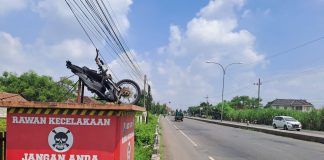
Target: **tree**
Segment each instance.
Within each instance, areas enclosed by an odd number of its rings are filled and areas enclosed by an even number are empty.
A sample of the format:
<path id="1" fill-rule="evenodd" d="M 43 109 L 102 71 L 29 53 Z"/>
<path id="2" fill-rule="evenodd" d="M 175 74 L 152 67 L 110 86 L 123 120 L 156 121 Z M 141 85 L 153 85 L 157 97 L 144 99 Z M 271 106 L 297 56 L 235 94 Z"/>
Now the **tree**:
<path id="1" fill-rule="evenodd" d="M 144 107 L 144 93 L 145 95 L 145 104 L 146 110 L 152 113 L 153 114 L 166 114 L 168 110 L 166 104 L 161 104 L 157 102 L 157 103 L 153 101 L 153 98 L 151 94 L 147 94 L 143 89 L 140 96 L 140 99 L 138 103 L 136 105 L 143 107 Z"/>
<path id="2" fill-rule="evenodd" d="M 216 110 L 217 116 L 218 114 L 220 117 L 222 109 L 223 107 L 223 119 L 229 119 L 229 115 L 231 111 L 232 113 L 233 109 L 230 104 L 230 102 L 224 101 L 224 105 L 223 106 L 223 102 L 217 104 L 216 106 Z M 218 118 L 220 118 L 219 116 Z"/>
<path id="3" fill-rule="evenodd" d="M 191 115 L 193 116 L 201 113 L 200 112 L 199 106 L 191 106 L 190 108 L 189 106 L 187 112 Z"/>
<path id="4" fill-rule="evenodd" d="M 153 98 L 151 94 L 147 94 L 146 91 L 142 90 L 141 92 L 140 99 L 136 104 L 137 106 L 141 106 L 144 107 L 144 94 L 145 96 L 145 105 L 147 110 L 150 110 L 151 107 L 153 102 Z"/>
<path id="5" fill-rule="evenodd" d="M 233 98 L 230 102 L 231 107 L 235 109 L 246 109 L 246 108 L 250 109 L 254 108 L 258 108 L 258 99 L 256 98 L 251 97 L 247 96 L 237 96 Z"/>
<path id="6" fill-rule="evenodd" d="M 19 76 L 13 73 L 5 72 L 0 77 L 0 91 L 14 93 L 22 95 L 26 100 L 33 101 L 40 101 L 61 102 L 65 101 L 70 98 L 74 98 L 76 96 L 72 93 L 77 89 L 73 86 L 73 82 L 70 80 L 61 78 L 60 82 L 56 82 L 49 76 L 41 76 L 36 73 L 32 71 L 28 71 L 30 72 L 26 72 Z M 71 92 L 68 92 L 70 88 L 72 88 Z"/>

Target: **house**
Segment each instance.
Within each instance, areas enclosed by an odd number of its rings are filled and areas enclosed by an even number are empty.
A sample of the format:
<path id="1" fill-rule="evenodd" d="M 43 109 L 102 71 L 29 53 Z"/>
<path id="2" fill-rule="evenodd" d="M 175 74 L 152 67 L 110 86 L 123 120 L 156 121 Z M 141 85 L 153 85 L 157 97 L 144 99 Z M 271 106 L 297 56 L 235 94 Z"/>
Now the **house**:
<path id="1" fill-rule="evenodd" d="M 9 93 L 5 92 L 0 92 L 0 101 L 21 101 L 26 102 L 27 100 L 23 98 L 23 97 L 18 94 Z M 5 118 L 6 116 L 6 108 L 0 108 L 0 118 Z"/>
<path id="2" fill-rule="evenodd" d="M 310 103 L 305 100 L 299 99 L 276 99 L 271 102 L 268 103 L 268 106 L 275 109 L 286 109 L 295 110 L 299 111 L 306 112 L 310 111 L 314 109 L 314 106 Z"/>
<path id="3" fill-rule="evenodd" d="M 0 101 L 21 101 L 25 102 L 28 101 L 21 96 L 22 95 L 10 93 L 4 92 L 0 92 Z"/>

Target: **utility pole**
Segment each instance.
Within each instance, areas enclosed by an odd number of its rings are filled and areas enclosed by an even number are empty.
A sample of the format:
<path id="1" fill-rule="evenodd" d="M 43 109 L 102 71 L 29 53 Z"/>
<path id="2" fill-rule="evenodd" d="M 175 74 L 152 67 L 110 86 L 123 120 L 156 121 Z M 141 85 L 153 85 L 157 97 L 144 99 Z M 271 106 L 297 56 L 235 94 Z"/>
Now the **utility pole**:
<path id="1" fill-rule="evenodd" d="M 146 111 L 145 113 L 144 111 L 145 120 L 146 125 L 148 122 L 148 112 L 146 106 L 146 101 L 145 103 L 146 99 L 146 83 L 147 77 L 148 76 L 144 75 L 144 98 L 143 99 L 144 107 Z"/>
<path id="2" fill-rule="evenodd" d="M 146 98 L 146 75 L 144 75 L 144 96 L 143 103 L 145 110 L 146 108 L 146 102 L 145 104 Z"/>
<path id="3" fill-rule="evenodd" d="M 260 80 L 260 78 L 259 78 L 257 83 L 255 83 L 253 84 L 258 86 L 258 108 L 260 105 L 260 87 L 262 84 Z"/>
<path id="4" fill-rule="evenodd" d="M 206 100 L 207 106 L 209 104 L 208 99 L 209 98 L 208 95 L 205 97 L 203 97 L 207 99 Z"/>
<path id="5" fill-rule="evenodd" d="M 206 115 L 208 118 L 208 110 L 209 106 L 208 97 L 209 99 L 208 95 L 205 97 L 203 98 L 206 98 Z"/>

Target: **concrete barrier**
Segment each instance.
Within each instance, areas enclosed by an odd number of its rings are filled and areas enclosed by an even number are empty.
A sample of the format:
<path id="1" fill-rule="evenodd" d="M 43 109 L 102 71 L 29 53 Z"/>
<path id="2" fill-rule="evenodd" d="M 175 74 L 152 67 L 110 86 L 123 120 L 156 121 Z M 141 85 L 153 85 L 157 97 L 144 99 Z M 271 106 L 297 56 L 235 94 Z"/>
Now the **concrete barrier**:
<path id="1" fill-rule="evenodd" d="M 308 141 L 316 142 L 324 144 L 324 135 L 320 135 L 316 134 L 301 132 L 295 132 L 283 130 L 273 129 L 255 126 L 238 124 L 223 122 L 221 122 L 213 120 L 199 118 L 193 117 L 184 117 L 186 118 L 215 124 L 232 127 L 256 131 L 265 133 L 270 134 L 286 137 L 288 137 L 301 140 Z"/>

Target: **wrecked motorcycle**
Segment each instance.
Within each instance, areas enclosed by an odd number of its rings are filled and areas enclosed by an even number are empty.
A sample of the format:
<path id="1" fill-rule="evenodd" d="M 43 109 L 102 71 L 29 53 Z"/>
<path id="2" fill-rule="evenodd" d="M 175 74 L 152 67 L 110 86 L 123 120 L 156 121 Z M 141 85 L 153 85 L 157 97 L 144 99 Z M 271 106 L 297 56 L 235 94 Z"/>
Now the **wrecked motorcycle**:
<path id="1" fill-rule="evenodd" d="M 99 72 L 92 70 L 85 66 L 81 68 L 81 67 L 73 64 L 69 61 L 66 61 L 66 65 L 72 72 L 78 76 L 85 85 L 91 92 L 96 94 L 100 98 L 98 99 L 104 100 L 110 102 L 115 102 L 123 104 L 135 104 L 139 101 L 140 95 L 140 89 L 137 83 L 132 80 L 128 79 L 124 79 L 116 83 L 112 80 L 112 76 L 109 74 L 107 74 L 108 68 L 99 57 L 98 51 L 97 49 L 97 54 L 95 59 L 97 66 L 98 64 Z"/>

